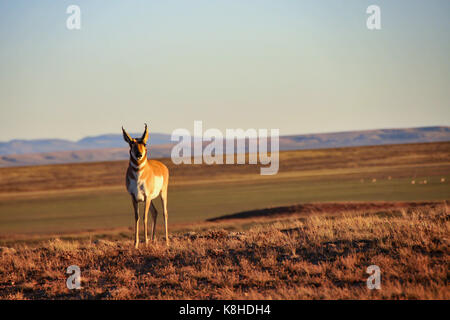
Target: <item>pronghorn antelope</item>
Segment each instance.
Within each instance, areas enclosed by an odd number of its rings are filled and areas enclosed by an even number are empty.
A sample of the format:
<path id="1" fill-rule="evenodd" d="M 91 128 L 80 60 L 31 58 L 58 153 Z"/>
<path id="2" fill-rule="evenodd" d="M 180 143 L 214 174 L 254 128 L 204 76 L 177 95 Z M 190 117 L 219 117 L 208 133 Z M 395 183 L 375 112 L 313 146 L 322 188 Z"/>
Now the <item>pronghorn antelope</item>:
<path id="1" fill-rule="evenodd" d="M 135 247 L 138 248 L 139 242 L 139 202 L 145 202 L 144 217 L 144 225 L 145 243 L 148 243 L 147 231 L 148 231 L 148 212 L 150 208 L 152 216 L 152 240 L 155 241 L 155 231 L 157 215 L 157 210 L 151 201 L 160 195 L 161 197 L 165 229 L 166 244 L 169 245 L 168 234 L 168 224 L 167 197 L 169 173 L 168 168 L 161 162 L 147 159 L 147 151 L 146 144 L 148 140 L 148 133 L 147 126 L 145 123 L 145 130 L 141 138 L 132 139 L 122 127 L 123 135 L 124 140 L 130 145 L 130 156 L 128 169 L 126 175 L 126 187 L 131 196 L 135 215 Z"/>

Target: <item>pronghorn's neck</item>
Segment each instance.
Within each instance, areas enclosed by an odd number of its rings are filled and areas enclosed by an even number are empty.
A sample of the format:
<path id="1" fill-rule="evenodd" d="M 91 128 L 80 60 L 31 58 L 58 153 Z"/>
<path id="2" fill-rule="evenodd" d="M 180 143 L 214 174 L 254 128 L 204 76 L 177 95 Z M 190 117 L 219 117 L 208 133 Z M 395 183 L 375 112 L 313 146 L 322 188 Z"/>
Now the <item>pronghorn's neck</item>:
<path id="1" fill-rule="evenodd" d="M 135 171 L 140 171 L 144 169 L 147 163 L 147 155 L 145 154 L 142 159 L 138 160 L 138 158 L 137 160 L 133 153 L 130 153 L 130 155 L 129 166 Z"/>

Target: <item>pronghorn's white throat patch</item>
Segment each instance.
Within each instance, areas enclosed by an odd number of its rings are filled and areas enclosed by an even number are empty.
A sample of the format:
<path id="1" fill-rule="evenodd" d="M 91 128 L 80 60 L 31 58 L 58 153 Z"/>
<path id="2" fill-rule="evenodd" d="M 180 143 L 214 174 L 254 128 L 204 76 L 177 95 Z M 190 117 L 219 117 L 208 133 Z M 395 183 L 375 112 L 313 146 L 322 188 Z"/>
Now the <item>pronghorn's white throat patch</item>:
<path id="1" fill-rule="evenodd" d="M 145 160 L 141 163 L 137 165 L 130 161 L 129 163 L 131 167 L 135 169 L 139 169 L 143 168 L 146 164 L 147 162 L 147 158 L 145 158 Z"/>

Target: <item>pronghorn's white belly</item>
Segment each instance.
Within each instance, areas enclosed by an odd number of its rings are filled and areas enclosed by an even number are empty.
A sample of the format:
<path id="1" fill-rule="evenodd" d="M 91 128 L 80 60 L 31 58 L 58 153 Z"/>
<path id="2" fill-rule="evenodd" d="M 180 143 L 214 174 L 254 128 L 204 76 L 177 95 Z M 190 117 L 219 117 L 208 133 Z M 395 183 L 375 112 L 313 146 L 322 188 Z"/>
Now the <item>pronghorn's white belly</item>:
<path id="1" fill-rule="evenodd" d="M 150 195 L 150 199 L 153 199 L 157 197 L 160 193 L 163 186 L 163 177 L 161 176 L 155 176 L 154 179 L 154 187 L 151 194 Z"/>
<path id="2" fill-rule="evenodd" d="M 144 180 L 140 180 L 139 177 L 132 178 L 129 180 L 129 184 L 127 189 L 129 193 L 133 195 L 137 201 L 145 201 L 146 198 L 149 198 L 151 200 L 155 198 L 160 194 L 163 184 L 163 177 L 155 176 L 154 179 L 154 185 L 153 190 L 149 190 L 146 185 Z"/>

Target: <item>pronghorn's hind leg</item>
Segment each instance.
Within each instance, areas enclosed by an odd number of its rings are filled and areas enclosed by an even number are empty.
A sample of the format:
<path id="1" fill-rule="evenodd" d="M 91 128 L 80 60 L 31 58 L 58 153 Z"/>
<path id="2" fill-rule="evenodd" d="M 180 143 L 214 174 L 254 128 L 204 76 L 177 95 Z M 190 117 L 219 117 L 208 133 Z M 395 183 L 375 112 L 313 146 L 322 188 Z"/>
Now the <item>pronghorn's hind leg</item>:
<path id="1" fill-rule="evenodd" d="M 135 248 L 138 248 L 139 242 L 139 210 L 138 201 L 137 203 L 132 195 L 132 200 L 135 216 Z"/>
<path id="2" fill-rule="evenodd" d="M 148 197 L 145 202 L 144 220 L 144 231 L 145 243 L 147 246 L 148 242 L 148 213 L 150 206 L 151 205 L 152 205 L 151 201 Z"/>
<path id="3" fill-rule="evenodd" d="M 163 214 L 164 220 L 165 231 L 166 245 L 169 246 L 168 229 L 168 220 L 167 201 L 167 185 L 166 185 L 161 192 L 161 198 L 163 210 Z"/>
<path id="4" fill-rule="evenodd" d="M 155 207 L 153 202 L 152 201 L 150 209 L 152 217 L 152 227 L 151 231 L 152 237 L 152 241 L 155 241 L 155 233 L 156 227 L 157 215 L 157 211 Z"/>

